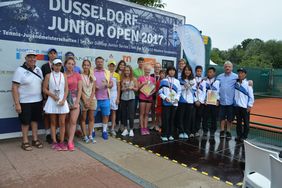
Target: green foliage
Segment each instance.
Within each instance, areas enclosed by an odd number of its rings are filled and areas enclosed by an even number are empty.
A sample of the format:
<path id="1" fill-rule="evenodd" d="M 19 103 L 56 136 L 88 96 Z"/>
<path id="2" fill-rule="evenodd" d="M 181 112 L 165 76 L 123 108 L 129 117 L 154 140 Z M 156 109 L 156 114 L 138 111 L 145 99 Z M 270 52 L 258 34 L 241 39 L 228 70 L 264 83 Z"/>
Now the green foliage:
<path id="1" fill-rule="evenodd" d="M 271 68 L 282 68 L 282 41 L 270 40 L 265 42 L 259 39 L 246 39 L 240 43 L 242 44 L 237 45 L 230 49 L 226 51 L 222 51 L 217 48 L 213 48 L 211 54 L 211 60 L 218 64 L 223 64 L 227 60 L 229 60 L 236 65 L 244 67 L 248 67 Z"/>
<path id="2" fill-rule="evenodd" d="M 163 0 L 128 0 L 128 1 L 139 4 L 145 6 L 159 8 L 163 8 L 167 5 L 161 1 Z"/>

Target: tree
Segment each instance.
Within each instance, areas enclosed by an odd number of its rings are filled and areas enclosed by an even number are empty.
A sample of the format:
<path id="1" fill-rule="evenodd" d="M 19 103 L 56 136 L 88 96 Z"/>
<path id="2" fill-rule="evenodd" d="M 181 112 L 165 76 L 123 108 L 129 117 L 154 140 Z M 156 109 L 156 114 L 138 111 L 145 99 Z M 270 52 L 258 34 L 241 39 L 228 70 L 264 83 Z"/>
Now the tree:
<path id="1" fill-rule="evenodd" d="M 167 5 L 161 1 L 163 0 L 129 0 L 127 1 L 135 3 L 145 6 L 159 8 L 163 8 Z"/>
<path id="2" fill-rule="evenodd" d="M 257 39 L 246 39 L 239 44 L 230 49 L 226 51 L 222 51 L 216 48 L 213 48 L 211 54 L 211 58 L 215 63 L 222 64 L 227 60 L 229 60 L 236 65 L 243 67 L 269 68 L 282 68 L 282 41 L 270 40 L 265 42 L 261 40 L 256 38 Z"/>

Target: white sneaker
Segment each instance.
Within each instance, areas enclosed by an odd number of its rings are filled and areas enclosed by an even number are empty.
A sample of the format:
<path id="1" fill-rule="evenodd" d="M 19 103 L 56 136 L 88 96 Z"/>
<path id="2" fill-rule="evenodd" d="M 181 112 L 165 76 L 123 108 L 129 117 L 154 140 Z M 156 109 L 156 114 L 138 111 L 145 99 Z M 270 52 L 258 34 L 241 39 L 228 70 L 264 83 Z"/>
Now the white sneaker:
<path id="1" fill-rule="evenodd" d="M 170 136 L 169 139 L 171 141 L 175 140 L 174 139 L 174 137 Z"/>
<path id="2" fill-rule="evenodd" d="M 193 138 L 194 136 L 194 134 L 190 134 L 190 137 Z"/>
<path id="3" fill-rule="evenodd" d="M 199 137 L 200 136 L 199 132 L 196 132 L 195 135 L 195 137 Z"/>
<path id="4" fill-rule="evenodd" d="M 94 143 L 95 145 L 96 141 L 93 137 L 90 137 L 89 139 L 93 145 Z"/>
<path id="5" fill-rule="evenodd" d="M 111 135 L 115 137 L 116 136 L 116 132 L 115 129 L 112 129 L 111 131 Z"/>
<path id="6" fill-rule="evenodd" d="M 129 134 L 127 129 L 125 129 L 122 133 L 121 135 L 125 137 L 126 136 Z"/>
<path id="7" fill-rule="evenodd" d="M 130 138 L 131 137 L 134 137 L 134 133 L 132 129 L 131 129 L 129 133 Z"/>
<path id="8" fill-rule="evenodd" d="M 182 133 L 179 134 L 179 139 L 183 139 L 184 138 L 184 134 Z"/>
<path id="9" fill-rule="evenodd" d="M 167 137 L 161 137 L 161 140 L 165 142 L 169 140 L 168 139 Z"/>
<path id="10" fill-rule="evenodd" d="M 190 137 L 185 133 L 184 132 L 183 137 L 184 139 L 188 139 Z"/>

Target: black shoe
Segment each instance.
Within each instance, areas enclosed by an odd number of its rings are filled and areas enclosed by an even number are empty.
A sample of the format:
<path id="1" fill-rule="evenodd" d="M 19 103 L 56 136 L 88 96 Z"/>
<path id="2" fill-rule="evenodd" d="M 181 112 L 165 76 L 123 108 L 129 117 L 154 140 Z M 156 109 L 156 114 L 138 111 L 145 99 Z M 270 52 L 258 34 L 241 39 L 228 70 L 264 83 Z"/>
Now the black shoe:
<path id="1" fill-rule="evenodd" d="M 215 140 L 214 137 L 210 137 L 209 140 L 210 144 L 213 145 L 215 144 Z"/>
<path id="2" fill-rule="evenodd" d="M 241 137 L 236 137 L 235 140 L 237 142 L 242 142 L 243 141 Z"/>
<path id="3" fill-rule="evenodd" d="M 231 133 L 227 131 L 226 134 L 226 139 L 231 139 L 232 137 Z"/>
<path id="4" fill-rule="evenodd" d="M 48 144 L 52 144 L 52 139 L 50 134 L 49 134 L 47 135 L 46 136 L 46 141 Z"/>
<path id="5" fill-rule="evenodd" d="M 225 138 L 225 131 L 220 131 L 220 138 Z"/>
<path id="6" fill-rule="evenodd" d="M 282 158 L 282 150 L 279 155 L 280 158 Z"/>
<path id="7" fill-rule="evenodd" d="M 208 133 L 206 132 L 204 132 L 202 138 L 203 139 L 207 139 L 208 135 L 207 137 Z"/>
<path id="8" fill-rule="evenodd" d="M 210 137 L 213 137 L 214 139 L 215 133 L 214 132 L 210 132 Z"/>

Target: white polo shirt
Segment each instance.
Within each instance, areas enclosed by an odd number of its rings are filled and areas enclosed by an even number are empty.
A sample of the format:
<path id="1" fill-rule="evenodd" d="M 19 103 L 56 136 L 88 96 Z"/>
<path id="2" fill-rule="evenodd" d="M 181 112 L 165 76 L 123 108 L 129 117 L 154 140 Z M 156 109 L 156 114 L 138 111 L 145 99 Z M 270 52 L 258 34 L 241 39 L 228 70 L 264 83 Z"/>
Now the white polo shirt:
<path id="1" fill-rule="evenodd" d="M 11 80 L 15 83 L 17 83 L 20 85 L 18 90 L 20 103 L 31 103 L 38 102 L 42 101 L 42 86 L 43 76 L 42 72 L 40 68 L 36 66 L 33 71 L 34 73 L 22 67 L 18 67 L 15 72 L 13 76 L 13 80 Z"/>

